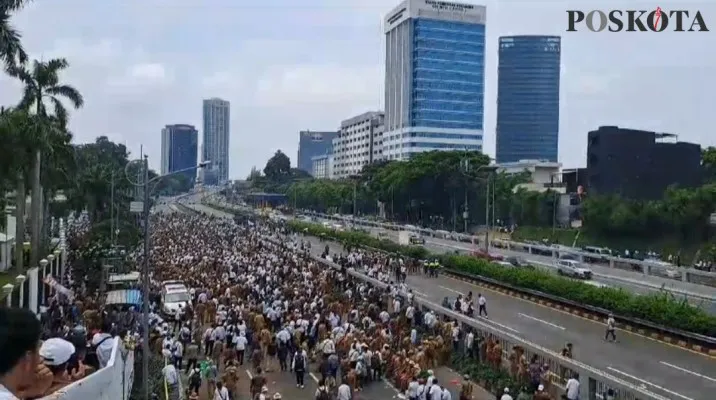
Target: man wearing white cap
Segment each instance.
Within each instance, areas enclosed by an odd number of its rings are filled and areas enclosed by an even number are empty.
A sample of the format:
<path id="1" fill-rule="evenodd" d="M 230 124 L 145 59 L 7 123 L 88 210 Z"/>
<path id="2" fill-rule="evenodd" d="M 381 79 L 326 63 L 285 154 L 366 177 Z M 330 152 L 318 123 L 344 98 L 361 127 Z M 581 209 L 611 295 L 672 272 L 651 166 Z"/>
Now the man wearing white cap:
<path id="1" fill-rule="evenodd" d="M 501 400 L 513 400 L 512 396 L 510 395 L 510 391 L 508 387 L 504 388 L 504 392 L 500 399 Z"/>
<path id="2" fill-rule="evenodd" d="M 48 390 L 48 394 L 54 392 L 72 383 L 72 379 L 67 373 L 67 364 L 72 356 L 75 352 L 75 348 L 73 344 L 61 338 L 52 338 L 44 341 L 39 350 L 39 354 L 45 365 L 49 368 L 53 375 L 53 381 L 51 386 Z"/>

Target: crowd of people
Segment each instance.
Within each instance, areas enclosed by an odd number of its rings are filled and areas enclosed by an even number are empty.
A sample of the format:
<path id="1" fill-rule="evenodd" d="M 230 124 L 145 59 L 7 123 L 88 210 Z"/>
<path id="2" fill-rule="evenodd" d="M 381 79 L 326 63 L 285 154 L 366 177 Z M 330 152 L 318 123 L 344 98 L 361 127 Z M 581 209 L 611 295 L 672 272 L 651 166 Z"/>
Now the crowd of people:
<path id="1" fill-rule="evenodd" d="M 135 327 L 125 324 L 127 311 L 103 308 L 98 293 L 88 293 L 81 282 L 73 282 L 71 268 L 67 268 L 63 277 L 57 277 L 58 282 L 73 290 L 60 291 L 46 284 L 43 290 L 39 318 L 28 308 L 0 308 L 0 400 L 31 399 L 47 396 L 69 385 L 106 366 L 110 359 L 116 338 L 122 339 Z M 69 221 L 67 231 L 68 241 L 80 240 L 90 227 L 87 215 L 83 214 Z M 71 265 L 71 260 L 66 264 Z"/>
<path id="2" fill-rule="evenodd" d="M 502 350 L 498 342 L 416 306 L 410 289 L 404 282 L 405 273 L 422 273 L 422 266 L 406 260 L 357 250 L 334 254 L 278 223 L 237 221 L 205 215 L 167 214 L 154 223 L 151 258 L 153 288 L 158 294 L 164 281 L 182 281 L 190 288 L 191 300 L 176 315 L 173 322 L 163 320 L 160 312 L 152 313 L 152 346 L 170 360 L 164 371 L 171 398 L 202 398 L 226 400 L 249 395 L 252 400 L 278 399 L 283 395 L 269 385 L 266 372 L 293 374 L 297 389 L 305 388 L 305 379 L 310 370 L 320 376 L 317 393 L 307 394 L 305 398 L 349 400 L 368 385 L 383 379 L 390 380 L 409 399 L 452 400 L 448 382 L 439 382 L 432 370 L 448 362 L 454 352 L 459 351 L 488 362 L 502 363 Z M 350 277 L 346 268 L 356 269 L 387 284 L 384 289 Z M 539 400 L 549 397 L 542 374 L 527 390 Z M 249 393 L 239 393 L 240 367 L 246 364 L 251 370 Z M 484 297 L 461 299 L 464 304 L 475 302 L 481 313 L 487 313 Z M 473 385 L 465 378 L 459 399 L 471 399 Z M 326 268 L 314 255 L 324 256 L 340 268 Z"/>
<path id="3" fill-rule="evenodd" d="M 311 371 L 320 377 L 317 390 L 300 398 L 323 400 L 352 400 L 368 386 L 387 379 L 410 400 L 453 400 L 449 382 L 440 381 L 433 371 L 457 353 L 500 367 L 504 361 L 500 342 L 415 305 L 412 292 L 405 282 L 405 274 L 424 273 L 434 276 L 436 268 L 426 268 L 408 260 L 357 250 L 334 254 L 277 222 L 241 221 L 205 215 L 171 214 L 153 215 L 150 259 L 151 275 L 150 349 L 167 363 L 162 370 L 165 386 L 159 396 L 167 399 L 220 400 L 265 400 L 286 398 L 277 387 L 273 387 L 267 373 L 291 374 L 299 391 L 306 388 L 306 377 Z M 0 335 L 0 350 L 4 351 L 20 335 L 28 342 L 12 349 L 12 363 L 0 364 L 0 400 L 6 391 L 18 398 L 36 398 L 69 383 L 106 364 L 116 337 L 141 336 L 140 318 L 132 307 L 109 310 L 101 306 L 99 297 L 79 294 L 72 302 L 57 296 L 42 321 L 27 322 L 18 332 Z M 517 347 L 509 355 L 516 374 L 526 375 L 528 383 L 516 399 L 549 400 L 549 374 L 540 364 L 535 371 Z M 188 289 L 187 301 L 169 316 L 162 306 L 162 288 L 165 281 L 181 281 Z M 485 298 L 468 294 L 450 307 L 472 314 L 473 301 L 481 314 L 487 314 Z M 17 324 L 27 316 L 14 309 L 0 311 L 0 324 Z M 473 383 L 464 376 L 459 391 L 459 400 L 475 398 Z M 356 269 L 384 283 L 378 287 L 352 277 L 347 269 Z M 331 269 L 315 257 L 320 255 L 336 265 Z M 248 384 L 240 385 L 246 368 L 250 370 Z M 20 379 L 35 369 L 32 380 Z M 507 388 L 501 399 L 513 399 Z M 43 338 L 40 348 L 33 348 Z"/>

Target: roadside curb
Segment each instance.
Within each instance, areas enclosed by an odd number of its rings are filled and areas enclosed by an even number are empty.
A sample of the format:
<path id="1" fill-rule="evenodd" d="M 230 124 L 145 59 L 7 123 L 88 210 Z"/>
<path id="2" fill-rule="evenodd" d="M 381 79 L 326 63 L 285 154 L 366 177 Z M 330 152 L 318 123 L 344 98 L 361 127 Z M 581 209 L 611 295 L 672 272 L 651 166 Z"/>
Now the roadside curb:
<path id="1" fill-rule="evenodd" d="M 573 307 L 567 306 L 551 301 L 503 287 L 484 282 L 477 279 L 472 279 L 443 270 L 441 274 L 470 284 L 478 286 L 516 298 L 554 309 L 569 314 L 598 323 L 603 324 L 603 317 L 595 313 Z M 716 349 L 710 349 L 703 346 L 686 342 L 687 341 L 677 339 L 663 333 L 635 327 L 629 324 L 617 322 L 616 325 L 618 329 L 628 332 L 659 342 L 672 346 L 677 347 L 707 356 L 716 359 Z"/>

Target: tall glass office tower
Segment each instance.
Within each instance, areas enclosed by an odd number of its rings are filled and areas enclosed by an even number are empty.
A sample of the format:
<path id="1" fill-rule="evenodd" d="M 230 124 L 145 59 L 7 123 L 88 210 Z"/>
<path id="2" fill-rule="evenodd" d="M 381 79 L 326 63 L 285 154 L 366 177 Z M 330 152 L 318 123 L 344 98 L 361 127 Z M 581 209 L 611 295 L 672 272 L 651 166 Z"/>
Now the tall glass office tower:
<path id="1" fill-rule="evenodd" d="M 481 151 L 483 135 L 485 24 L 487 10 L 484 6 L 432 0 L 406 0 L 385 16 L 386 52 L 385 97 L 385 129 L 383 147 L 383 156 L 388 159 L 406 159 L 415 153 L 434 150 L 460 150 Z"/>
<path id="2" fill-rule="evenodd" d="M 558 161 L 559 102 L 561 41 L 559 36 L 508 36 L 499 38 L 498 91 L 496 138 L 496 158 L 498 163 L 515 162 L 521 160 L 544 160 L 554 162 Z"/>
<path id="3" fill-rule="evenodd" d="M 185 124 L 177 124 L 173 125 L 167 125 L 162 130 L 162 155 L 161 159 L 162 163 L 161 170 L 161 174 L 167 174 L 180 170 L 194 167 L 197 165 L 198 149 L 198 132 L 194 126 Z M 193 182 L 196 178 L 196 168 L 182 173 Z"/>
<path id="4" fill-rule="evenodd" d="M 202 161 L 210 161 L 211 163 L 208 168 L 210 172 L 204 176 L 212 177 L 216 176 L 219 182 L 214 182 L 210 179 L 206 179 L 204 183 L 211 184 L 222 183 L 227 181 L 229 177 L 229 163 L 230 159 L 229 155 L 230 119 L 230 102 L 217 98 L 203 100 L 203 148 Z"/>

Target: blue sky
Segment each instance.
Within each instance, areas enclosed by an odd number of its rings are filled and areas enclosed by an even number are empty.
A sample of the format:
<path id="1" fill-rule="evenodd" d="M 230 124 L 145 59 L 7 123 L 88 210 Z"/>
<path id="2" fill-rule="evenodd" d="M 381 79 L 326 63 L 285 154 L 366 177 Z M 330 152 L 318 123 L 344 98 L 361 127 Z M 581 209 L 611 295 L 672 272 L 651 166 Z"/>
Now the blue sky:
<path id="1" fill-rule="evenodd" d="M 190 123 L 201 129 L 201 99 L 216 96 L 231 101 L 231 178 L 245 178 L 253 164 L 261 167 L 275 150 L 282 149 L 295 161 L 299 130 L 336 130 L 341 120 L 362 112 L 383 108 L 383 44 L 382 16 L 399 3 L 392 0 L 306 0 L 299 2 L 264 0 L 260 2 L 216 0 L 104 0 L 36 0 L 14 19 L 14 24 L 22 30 L 28 50 L 37 58 L 66 57 L 72 66 L 62 79 L 80 88 L 86 99 L 86 107 L 73 114 L 71 126 L 77 141 L 88 141 L 101 134 L 126 144 L 137 155 L 141 144 L 149 151 L 152 166 L 159 167 L 160 131 L 165 124 Z M 716 30 L 716 3 L 678 1 L 658 4 L 636 1 L 489 1 L 473 3 L 487 5 L 487 27 L 485 152 L 494 153 L 497 36 L 513 34 L 555 34 L 563 36 L 560 137 L 560 160 L 568 167 L 585 165 L 586 132 L 600 125 L 616 125 L 675 133 L 683 140 L 716 145 L 711 118 L 716 101 L 716 33 L 566 33 L 566 9 L 671 9 L 700 9 L 709 27 Z M 4 76 L 0 80 L 0 104 L 13 104 L 21 94 L 16 84 Z"/>

